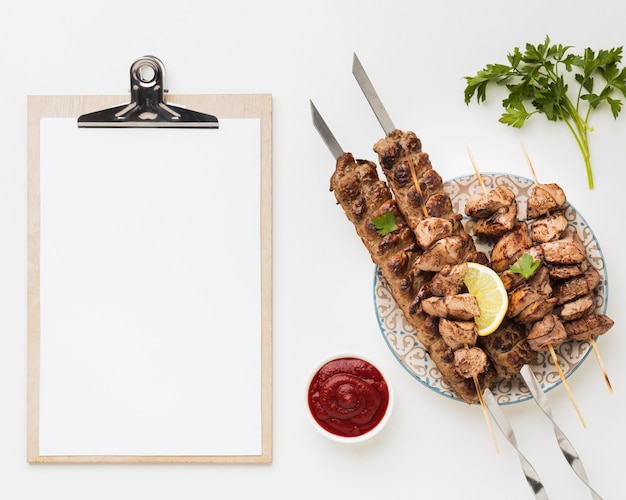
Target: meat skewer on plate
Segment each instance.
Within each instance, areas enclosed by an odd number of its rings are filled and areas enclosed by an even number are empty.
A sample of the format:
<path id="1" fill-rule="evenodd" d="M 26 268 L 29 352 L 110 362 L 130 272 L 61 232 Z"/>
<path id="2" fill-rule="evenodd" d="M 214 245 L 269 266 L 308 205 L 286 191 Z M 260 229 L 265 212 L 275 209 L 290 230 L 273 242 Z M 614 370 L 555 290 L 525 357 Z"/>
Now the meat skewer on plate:
<path id="1" fill-rule="evenodd" d="M 530 158 L 523 144 L 521 144 L 535 183 L 535 188 L 528 201 L 528 218 L 534 219 L 531 226 L 532 238 L 540 250 L 541 256 L 550 266 L 550 275 L 555 280 L 554 295 L 560 308 L 559 316 L 563 323 L 567 338 L 589 341 L 593 349 L 609 391 L 613 392 L 612 386 L 603 364 L 595 338 L 611 329 L 614 323 L 610 317 L 595 312 L 596 306 L 594 290 L 600 281 L 600 275 L 589 264 L 584 247 L 575 229 L 569 228 L 558 220 L 564 217 L 561 210 L 566 202 L 566 195 L 557 184 L 539 184 Z"/>

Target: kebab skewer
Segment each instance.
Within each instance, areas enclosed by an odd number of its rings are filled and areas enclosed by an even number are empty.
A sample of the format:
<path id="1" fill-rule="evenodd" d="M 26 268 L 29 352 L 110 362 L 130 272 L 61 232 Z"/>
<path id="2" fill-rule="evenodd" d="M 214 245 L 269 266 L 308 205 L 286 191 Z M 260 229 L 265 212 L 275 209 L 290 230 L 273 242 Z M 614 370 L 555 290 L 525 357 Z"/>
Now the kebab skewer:
<path id="1" fill-rule="evenodd" d="M 614 392 L 594 338 L 611 330 L 614 323 L 607 315 L 595 313 L 594 289 L 600 283 L 600 276 L 589 264 L 582 245 L 578 240 L 577 232 L 570 235 L 580 252 L 580 258 L 566 266 L 554 266 L 551 273 L 557 282 L 554 287 L 565 329 L 568 338 L 576 340 L 587 340 L 592 347 L 609 391 Z M 530 204 L 529 215 L 535 217 L 532 227 L 532 239 L 544 247 L 544 258 L 549 259 L 556 252 L 548 243 L 556 240 L 555 247 L 565 231 L 558 228 L 568 224 L 563 214 L 557 211 L 556 216 L 554 210 L 565 204 L 566 198 L 565 193 L 554 185 L 543 185 L 539 183 L 531 160 L 522 142 L 522 148 L 533 178 L 536 191 L 547 190 L 538 197 L 540 201 Z"/>
<path id="2" fill-rule="evenodd" d="M 488 234 L 501 236 L 494 245 L 492 252 L 492 269 L 505 275 L 504 281 L 509 295 L 509 308 L 506 316 L 513 322 L 527 326 L 529 330 L 526 339 L 527 346 L 533 351 L 548 350 L 551 356 L 572 403 L 584 427 L 586 424 L 559 363 L 554 347 L 567 339 L 566 331 L 561 321 L 553 312 L 558 300 L 552 293 L 552 288 L 550 284 L 548 268 L 542 264 L 530 275 L 514 275 L 510 273 L 523 256 L 530 253 L 533 242 L 527 223 L 522 221 L 516 221 L 511 229 L 501 232 L 501 224 L 497 224 L 497 230 Z M 483 195 L 468 200 L 465 211 L 468 216 L 478 219 L 475 227 L 489 228 L 492 223 L 492 215 L 503 209 L 501 199 L 516 206 L 515 195 L 505 186 L 499 186 L 488 192 L 482 181 L 482 177 L 470 153 L 473 167 L 483 189 Z M 502 188 L 513 196 L 502 196 Z M 500 188 L 500 192 L 494 194 Z"/>

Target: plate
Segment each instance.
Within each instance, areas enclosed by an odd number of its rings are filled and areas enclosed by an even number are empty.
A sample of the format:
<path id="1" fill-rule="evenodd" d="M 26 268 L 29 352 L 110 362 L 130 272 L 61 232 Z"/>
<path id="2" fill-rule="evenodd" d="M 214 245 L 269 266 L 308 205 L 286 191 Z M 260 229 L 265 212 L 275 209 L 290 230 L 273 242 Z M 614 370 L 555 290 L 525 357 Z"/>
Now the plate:
<path id="1" fill-rule="evenodd" d="M 402 312 L 393 299 L 378 267 L 375 267 L 373 288 L 375 311 L 380 329 L 386 343 L 397 360 L 413 377 L 430 389 L 445 397 L 461 401 L 453 392 L 450 386 L 443 380 L 439 371 L 426 352 L 424 346 L 419 343 L 414 329 L 408 324 Z M 600 246 L 593 232 L 581 214 L 568 202 L 564 214 L 570 226 L 576 229 L 585 247 L 589 264 L 599 272 L 601 280 L 598 286 L 596 299 L 597 305 L 596 312 L 606 314 L 608 291 L 606 267 Z M 534 182 L 527 178 L 501 173 L 486 173 L 481 175 L 485 188 L 492 189 L 498 185 L 505 184 L 515 193 L 518 204 L 518 219 L 525 219 L 527 201 Z M 456 213 L 464 214 L 465 205 L 470 196 L 482 193 L 482 187 L 476 175 L 470 175 L 453 179 L 445 183 L 444 188 L 451 198 Z M 566 378 L 573 374 L 586 358 L 592 348 L 588 341 L 567 341 L 555 348 L 561 367 Z M 518 376 L 510 379 L 497 379 L 492 391 L 499 404 L 511 404 L 529 400 L 531 396 L 522 378 Z M 549 352 L 541 352 L 537 363 L 531 366 L 544 393 L 561 384 L 561 378 Z M 476 240 L 476 249 L 490 253 L 490 247 Z M 465 215 L 463 221 L 467 229 L 471 229 L 472 222 Z"/>

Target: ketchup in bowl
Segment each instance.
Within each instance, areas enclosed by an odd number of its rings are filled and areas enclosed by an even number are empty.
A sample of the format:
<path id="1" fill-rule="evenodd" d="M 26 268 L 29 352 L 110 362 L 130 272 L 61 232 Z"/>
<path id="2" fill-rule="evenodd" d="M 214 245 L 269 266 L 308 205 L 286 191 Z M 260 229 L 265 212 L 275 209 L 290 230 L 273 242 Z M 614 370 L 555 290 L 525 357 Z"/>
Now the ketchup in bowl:
<path id="1" fill-rule="evenodd" d="M 314 422 L 330 437 L 348 441 L 360 440 L 371 435 L 375 429 L 380 429 L 386 421 L 391 409 L 391 392 L 390 387 L 380 370 L 370 362 L 357 356 L 340 356 L 325 362 L 319 367 L 310 380 L 308 390 L 308 406 Z"/>

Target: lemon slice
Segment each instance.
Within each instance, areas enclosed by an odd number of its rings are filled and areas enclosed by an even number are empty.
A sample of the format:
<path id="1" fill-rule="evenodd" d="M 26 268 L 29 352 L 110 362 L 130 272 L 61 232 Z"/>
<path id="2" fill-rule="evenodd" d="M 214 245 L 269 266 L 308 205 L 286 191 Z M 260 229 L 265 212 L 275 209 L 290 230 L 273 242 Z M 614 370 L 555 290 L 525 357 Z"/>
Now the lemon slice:
<path id="1" fill-rule="evenodd" d="M 467 262 L 467 269 L 464 280 L 470 294 L 474 295 L 477 299 L 480 310 L 480 316 L 475 317 L 475 321 L 478 326 L 478 335 L 485 336 L 494 332 L 499 326 L 504 318 L 508 308 L 508 295 L 503 283 L 497 273 L 489 267 L 472 262 Z"/>

